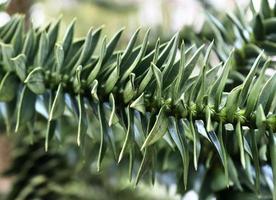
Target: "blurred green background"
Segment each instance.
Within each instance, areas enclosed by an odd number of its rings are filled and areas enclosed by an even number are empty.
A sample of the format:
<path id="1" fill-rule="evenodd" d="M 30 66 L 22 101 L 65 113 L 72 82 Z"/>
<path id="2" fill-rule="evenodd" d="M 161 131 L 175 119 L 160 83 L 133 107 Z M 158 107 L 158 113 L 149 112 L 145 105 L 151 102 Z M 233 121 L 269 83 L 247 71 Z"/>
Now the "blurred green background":
<path id="1" fill-rule="evenodd" d="M 94 27 L 105 26 L 104 33 L 108 36 L 112 35 L 121 28 L 126 27 L 124 41 L 127 41 L 131 34 L 139 27 L 146 29 L 150 27 L 152 31 L 151 37 L 169 38 L 175 32 L 180 30 L 185 26 L 191 26 L 198 32 L 201 28 L 204 21 L 206 8 L 222 11 L 226 9 L 230 12 L 235 6 L 235 0 L 12 0 L 7 9 L 8 13 L 23 12 L 28 14 L 35 27 L 47 24 L 48 21 L 55 20 L 62 16 L 62 25 L 63 31 L 73 18 L 77 18 L 77 36 L 81 37 L 85 35 L 90 27 Z M 4 12 L 0 12 L 0 25 L 9 19 L 8 14 Z M 238 0 L 238 4 L 242 6 L 246 6 L 249 0 Z M 0 0 L 0 3 L 4 3 L 9 0 Z"/>

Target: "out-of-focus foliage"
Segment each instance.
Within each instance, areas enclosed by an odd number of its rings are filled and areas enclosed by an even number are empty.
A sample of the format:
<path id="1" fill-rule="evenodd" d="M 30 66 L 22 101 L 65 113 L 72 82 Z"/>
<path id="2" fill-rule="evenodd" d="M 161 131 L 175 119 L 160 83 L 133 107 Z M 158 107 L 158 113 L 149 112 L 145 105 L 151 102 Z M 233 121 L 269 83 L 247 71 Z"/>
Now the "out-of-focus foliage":
<path id="1" fill-rule="evenodd" d="M 0 2 L 0 11 L 4 11 L 8 2 L 4 1 L 2 2 Z"/>
<path id="2" fill-rule="evenodd" d="M 12 190 L 5 196 L 0 197 L 9 200 L 49 199 L 68 200 L 72 199 L 91 200 L 101 200 L 116 199 L 120 200 L 129 199 L 138 200 L 143 199 L 147 200 L 158 199 L 169 199 L 173 200 L 175 198 L 163 194 L 165 193 L 155 194 L 151 193 L 149 189 L 143 188 L 144 186 L 137 188 L 136 190 L 131 188 L 120 174 L 114 169 L 110 173 L 113 177 L 111 180 L 106 173 L 100 174 L 88 168 L 90 166 L 84 163 L 78 165 L 72 156 L 73 155 L 78 155 L 77 149 L 72 149 L 69 145 L 66 149 L 62 148 L 56 149 L 51 148 L 48 152 L 45 152 L 43 146 L 43 140 L 38 139 L 31 145 L 23 140 L 17 142 L 16 147 L 13 153 L 14 160 L 11 166 L 3 175 L 6 176 L 14 176 L 13 185 Z M 88 172 L 90 176 L 86 176 Z M 76 156 L 75 158 L 80 159 Z"/>

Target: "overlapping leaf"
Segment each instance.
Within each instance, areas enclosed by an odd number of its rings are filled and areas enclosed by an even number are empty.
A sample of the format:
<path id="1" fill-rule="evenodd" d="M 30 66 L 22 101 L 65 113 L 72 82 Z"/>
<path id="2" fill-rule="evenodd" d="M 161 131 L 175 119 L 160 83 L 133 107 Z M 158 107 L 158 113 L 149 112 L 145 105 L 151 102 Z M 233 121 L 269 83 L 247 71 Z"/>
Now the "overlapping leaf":
<path id="1" fill-rule="evenodd" d="M 267 61 L 259 74 L 255 76 L 262 54 L 257 58 L 249 73 L 245 78 L 243 83 L 231 90 L 225 88 L 235 62 L 233 62 L 235 53 L 228 55 L 228 59 L 221 68 L 221 64 L 213 68 L 209 61 L 209 56 L 212 50 L 212 42 L 207 49 L 204 44 L 197 48 L 192 46 L 185 48 L 183 43 L 180 48 L 180 56 L 177 57 L 179 38 L 178 33 L 167 43 L 160 45 L 158 40 L 153 50 L 149 50 L 148 43 L 149 32 L 147 32 L 141 45 L 136 45 L 139 35 L 139 30 L 135 32 L 125 50 L 115 51 L 118 41 L 123 31 L 119 31 L 109 42 L 107 38 L 100 40 L 101 29 L 90 30 L 85 39 L 74 41 L 74 21 L 69 26 L 62 42 L 57 41 L 59 21 L 51 25 L 49 29 L 30 30 L 27 34 L 17 24 L 22 23 L 18 17 L 14 17 L 4 26 L 0 28 L 1 49 L 0 54 L 0 99 L 10 110 L 3 112 L 6 117 L 12 118 L 12 103 L 16 102 L 15 126 L 16 132 L 24 131 L 25 123 L 30 120 L 34 120 L 37 115 L 41 121 L 41 111 L 34 107 L 38 98 L 43 96 L 42 101 L 47 104 L 46 115 L 42 117 L 47 123 L 45 148 L 62 128 L 59 120 L 66 115 L 76 127 L 75 139 L 77 144 L 82 147 L 92 139 L 91 145 L 98 146 L 97 167 L 100 171 L 103 160 L 109 151 L 113 152 L 116 162 L 125 159 L 128 152 L 130 175 L 132 175 L 133 162 L 142 158 L 137 174 L 137 183 L 145 171 L 151 171 L 154 176 L 157 167 L 156 162 L 161 165 L 166 163 L 165 158 L 155 161 L 157 155 L 164 150 L 169 155 L 175 145 L 180 154 L 180 160 L 184 167 L 180 170 L 177 164 L 173 165 L 174 172 L 182 172 L 185 188 L 189 183 L 189 170 L 194 170 L 189 167 L 190 158 L 193 158 L 194 168 L 200 170 L 200 166 L 205 162 L 211 168 L 217 165 L 215 161 L 219 159 L 227 177 L 227 184 L 234 182 L 237 187 L 241 188 L 235 166 L 242 165 L 247 171 L 253 162 L 256 170 L 256 176 L 252 175 L 250 179 L 256 180 L 256 185 L 260 184 L 260 171 L 261 165 L 258 161 L 258 149 L 260 145 L 268 145 L 267 136 L 273 139 L 269 143 L 270 155 L 274 155 L 273 135 L 276 131 L 275 112 L 275 90 L 276 86 L 275 75 L 268 78 L 265 75 L 265 70 L 269 63 Z M 248 136 L 248 128 L 253 132 L 258 131 L 258 138 Z M 275 176 L 274 157 L 271 157 L 273 164 L 267 163 L 271 168 Z M 232 132 L 226 129 L 228 123 L 234 127 Z M 12 38 L 16 35 L 21 35 L 23 39 L 17 40 Z M 244 26 L 233 17 L 233 19 L 237 26 Z M 99 46 L 101 51 L 98 55 L 94 50 Z M 231 161 L 238 156 L 240 161 Z M 90 129 L 88 123 L 95 126 Z M 271 16 L 267 12 L 263 16 Z M 251 137 L 251 143 L 246 141 Z M 46 99 L 47 94 L 52 98 Z"/>

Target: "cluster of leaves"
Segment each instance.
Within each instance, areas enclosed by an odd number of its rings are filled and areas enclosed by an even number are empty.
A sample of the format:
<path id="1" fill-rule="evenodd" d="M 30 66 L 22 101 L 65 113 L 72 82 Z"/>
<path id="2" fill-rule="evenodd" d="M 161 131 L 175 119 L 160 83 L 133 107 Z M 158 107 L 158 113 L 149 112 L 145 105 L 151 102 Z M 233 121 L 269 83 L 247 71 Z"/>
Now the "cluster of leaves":
<path id="1" fill-rule="evenodd" d="M 69 200 L 73 199 L 90 200 L 109 200 L 107 199 L 121 200 L 128 199 L 139 200 L 143 199 L 148 200 L 164 198 L 164 196 L 160 196 L 160 194 L 154 194 L 142 188 L 131 188 L 126 176 L 122 176 L 123 169 L 114 173 L 114 169 L 107 173 L 107 170 L 100 175 L 97 171 L 83 168 L 89 168 L 90 164 L 84 167 L 82 162 L 78 160 L 79 149 L 70 145 L 66 145 L 56 148 L 54 144 L 49 145 L 51 146 L 48 152 L 45 152 L 43 144 L 44 140 L 38 136 L 31 144 L 26 138 L 19 140 L 15 142 L 16 146 L 12 153 L 13 155 L 13 161 L 10 167 L 0 176 L 11 177 L 12 175 L 13 183 L 11 189 L 7 194 L 2 194 L 1 199 L 12 200 L 25 200 L 32 199 L 41 200 L 48 199 Z M 171 197 L 166 195 L 165 199 L 174 199 Z M 110 169 L 110 163 L 105 165 Z M 89 161 L 88 155 L 85 161 Z M 113 179 L 117 179 L 115 183 L 113 183 Z M 110 179 L 110 174 L 112 174 L 112 179 Z M 12 137 L 16 140 L 19 138 Z M 88 172 L 90 176 L 86 176 Z M 35 134 L 40 135 L 40 133 Z"/>
<path id="2" fill-rule="evenodd" d="M 74 20 L 69 26 L 62 41 L 58 42 L 59 21 L 40 28 L 31 28 L 25 33 L 24 28 L 24 20 L 19 16 L 15 16 L 4 26 L 0 28 L 1 49 L 0 54 L 0 97 L 2 114 L 9 132 L 33 133 L 37 128 L 40 121 L 46 121 L 46 128 L 39 130 L 45 134 L 45 149 L 48 150 L 48 142 L 53 138 L 61 141 L 69 135 L 64 118 L 70 118 L 70 123 L 76 124 L 75 138 L 78 145 L 82 147 L 85 142 L 98 147 L 97 165 L 98 171 L 107 152 L 111 152 L 116 162 L 128 159 L 130 180 L 136 173 L 136 184 L 145 172 L 151 172 L 153 182 L 157 171 L 169 170 L 183 177 L 178 185 L 180 189 L 193 188 L 196 174 L 201 174 L 201 181 L 213 182 L 209 187 L 202 187 L 202 196 L 225 189 L 231 185 L 235 191 L 248 191 L 263 198 L 272 196 L 276 199 L 275 187 L 276 183 L 276 102 L 275 98 L 276 76 L 266 77 L 265 72 L 270 64 L 270 58 L 263 59 L 262 52 L 256 58 L 243 82 L 227 93 L 224 89 L 236 56 L 231 52 L 224 63 L 216 66 L 210 66 L 209 57 L 213 46 L 212 42 L 207 48 L 203 45 L 198 48 L 194 46 L 186 47 L 177 34 L 168 42 L 162 45 L 158 40 L 153 51 L 147 53 L 149 30 L 145 35 L 141 45 L 136 45 L 139 30 L 135 31 L 125 50 L 115 50 L 123 31 L 121 29 L 108 43 L 106 38 L 101 39 L 101 29 L 91 29 L 85 38 L 74 40 Z M 98 56 L 95 52 L 97 47 L 101 49 Z M 140 167 L 134 168 L 138 162 Z M 206 175 L 206 180 L 202 174 Z"/>
<path id="3" fill-rule="evenodd" d="M 60 153 L 56 153 L 52 150 L 46 154 L 42 145 L 42 142 L 38 140 L 38 141 L 33 144 L 28 146 L 22 144 L 17 144 L 17 147 L 14 153 L 14 160 L 12 165 L 3 175 L 8 176 L 17 175 L 13 185 L 12 189 L 6 199 L 11 200 L 18 199 L 16 200 L 35 199 L 61 199 L 61 197 L 64 199 L 70 199 L 70 195 L 66 196 L 61 187 L 69 181 L 72 177 L 67 175 L 72 173 L 64 156 Z M 58 169 L 64 169 L 62 170 L 56 170 Z"/>
<path id="4" fill-rule="evenodd" d="M 240 76 L 247 75 L 250 70 L 253 63 L 256 57 L 263 51 L 264 51 L 266 55 L 273 55 L 276 50 L 275 30 L 276 18 L 276 3 L 274 4 L 274 8 L 271 8 L 267 0 L 261 0 L 260 3 L 260 10 L 256 11 L 252 1 L 249 7 L 245 9 L 240 8 L 237 6 L 236 14 L 228 14 L 226 19 L 222 22 L 217 18 L 213 15 L 209 15 L 209 23 L 211 30 L 212 28 L 213 35 L 216 39 L 216 51 L 222 60 L 226 60 L 234 45 L 235 49 L 234 56 L 235 54 L 235 71 L 239 72 Z M 252 19 L 248 22 L 246 15 L 252 15 Z M 275 64 L 270 66 L 275 69 Z M 239 78 L 242 80 L 244 78 Z"/>
<path id="5" fill-rule="evenodd" d="M 27 139 L 20 140 L 16 142 L 16 147 L 13 153 L 13 161 L 11 165 L 2 175 L 8 177 L 13 176 L 13 186 L 7 195 L 1 196 L 3 199 L 10 200 L 25 200 L 32 199 L 41 200 L 48 199 L 69 200 L 74 199 L 89 200 L 128 199 L 130 198 L 134 200 L 149 199 L 153 199 L 156 195 L 141 191 L 137 194 L 134 189 L 128 188 L 124 188 L 126 184 L 122 184 L 123 178 L 113 172 L 114 179 L 116 176 L 116 184 L 113 186 L 110 179 L 107 177 L 108 173 L 100 174 L 90 170 L 85 169 L 81 169 L 81 173 L 77 170 L 82 164 L 77 160 L 78 149 L 67 146 L 64 148 L 52 148 L 46 153 L 43 146 L 44 140 L 38 136 L 31 145 Z M 168 196 L 163 199 L 171 199 Z M 86 174 L 90 171 L 90 176 Z M 35 134 L 40 135 L 40 133 Z"/>

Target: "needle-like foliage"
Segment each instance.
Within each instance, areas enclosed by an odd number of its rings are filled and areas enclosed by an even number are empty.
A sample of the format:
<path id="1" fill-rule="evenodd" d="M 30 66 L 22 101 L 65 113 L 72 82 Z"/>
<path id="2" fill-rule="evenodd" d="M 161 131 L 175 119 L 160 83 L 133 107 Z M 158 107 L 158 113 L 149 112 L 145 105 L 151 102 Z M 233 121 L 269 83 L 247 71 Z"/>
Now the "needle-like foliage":
<path id="1" fill-rule="evenodd" d="M 208 60 L 214 43 L 197 47 L 186 47 L 177 34 L 166 43 L 162 44 L 157 41 L 154 50 L 149 51 L 148 46 L 149 31 L 147 31 L 141 44 L 137 44 L 139 29 L 134 33 L 125 49 L 118 51 L 116 47 L 122 34 L 122 29 L 111 39 L 101 38 L 101 29 L 90 29 L 85 38 L 74 40 L 74 20 L 69 26 L 62 40 L 58 42 L 59 20 L 44 27 L 24 31 L 24 20 L 19 16 L 15 16 L 5 25 L 0 28 L 1 49 L 0 54 L 0 98 L 2 111 L 8 132 L 17 132 L 24 136 L 40 129 L 45 137 L 45 151 L 52 139 L 62 141 L 67 137 L 74 135 L 76 144 L 81 148 L 86 145 L 97 145 L 97 167 L 100 171 L 103 159 L 110 159 L 108 152 L 112 152 L 115 163 L 128 159 L 130 180 L 135 174 L 137 184 L 144 173 L 151 173 L 153 182 L 157 173 L 168 170 L 182 177 L 178 185 L 180 190 L 194 187 L 196 176 L 201 175 L 202 182 L 206 181 L 212 183 L 201 189 L 203 199 L 209 194 L 231 187 L 234 191 L 245 191 L 262 198 L 270 197 L 276 200 L 276 94 L 276 74 L 267 77 L 266 69 L 271 66 L 270 56 L 265 56 L 269 51 L 262 46 L 264 42 L 258 42 L 265 52 L 259 50 L 242 83 L 229 90 L 224 88 L 228 83 L 230 71 L 235 70 L 237 49 L 232 50 L 222 64 L 213 67 Z M 257 14 L 255 18 L 261 22 L 267 20 Z M 256 26 L 261 26 L 255 24 L 253 33 L 256 37 Z M 68 131 L 68 126 L 76 127 Z M 139 162 L 139 168 L 133 167 Z M 235 22 L 235 18 L 230 18 Z"/>

